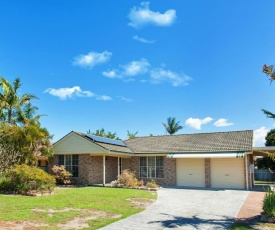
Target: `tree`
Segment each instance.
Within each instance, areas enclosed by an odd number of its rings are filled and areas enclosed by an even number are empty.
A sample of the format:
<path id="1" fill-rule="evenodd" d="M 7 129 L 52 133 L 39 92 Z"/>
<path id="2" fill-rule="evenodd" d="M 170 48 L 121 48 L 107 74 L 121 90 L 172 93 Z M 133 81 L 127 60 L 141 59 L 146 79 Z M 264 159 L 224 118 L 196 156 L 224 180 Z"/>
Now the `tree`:
<path id="1" fill-rule="evenodd" d="M 265 141 L 265 146 L 275 146 L 275 129 L 271 129 L 267 134 L 265 138 L 266 142 Z"/>
<path id="2" fill-rule="evenodd" d="M 37 108 L 31 104 L 31 99 L 38 98 L 31 94 L 23 94 L 23 96 L 18 96 L 18 91 L 21 86 L 20 78 L 16 78 L 12 86 L 5 78 L 1 78 L 0 83 L 1 90 L 0 91 L 0 169 L 0 173 L 8 169 L 15 164 L 20 164 L 25 163 L 29 165 L 36 165 L 39 156 L 52 156 L 52 146 L 50 142 L 52 137 L 46 128 L 41 127 L 39 120 L 42 115 L 36 115 Z"/>
<path id="3" fill-rule="evenodd" d="M 275 73 L 274 66 L 272 65 L 267 66 L 265 63 L 262 69 L 262 73 L 263 72 L 268 76 L 270 77 L 271 82 L 275 80 Z"/>
<path id="4" fill-rule="evenodd" d="M 256 160 L 255 164 L 258 168 L 259 169 L 266 169 L 275 170 L 275 161 L 272 160 L 272 156 L 273 155 L 269 154 L 269 157 L 265 157 L 259 158 Z M 275 146 L 275 129 L 271 129 L 267 134 L 265 138 L 266 142 L 265 141 L 265 146 Z"/>
<path id="5" fill-rule="evenodd" d="M 134 132 L 136 133 L 130 133 L 127 129 L 127 133 L 128 139 L 134 139 L 138 133 L 138 131 Z"/>
<path id="6" fill-rule="evenodd" d="M 53 151 L 52 146 L 50 141 L 52 137 L 49 133 L 46 128 L 41 128 L 40 124 L 36 124 L 30 119 L 24 126 L 20 126 L 7 124 L 3 122 L 0 125 L 0 168 L 2 168 L 2 171 L 9 168 L 16 163 L 20 164 L 24 163 L 30 165 L 36 165 L 38 160 L 38 156 L 45 156 L 47 157 L 52 156 Z"/>
<path id="7" fill-rule="evenodd" d="M 170 117 L 168 118 L 167 119 L 167 124 L 163 123 L 162 123 L 166 131 L 167 132 L 171 135 L 175 134 L 177 132 L 182 129 L 184 129 L 182 128 L 184 127 L 179 125 L 180 122 L 176 122 L 176 119 L 174 117 Z"/>
<path id="8" fill-rule="evenodd" d="M 2 77 L 0 80 L 0 85 L 1 89 L 0 94 L 0 116 L 1 120 L 9 123 L 10 124 L 14 124 L 16 121 L 15 114 L 19 112 L 22 108 L 25 105 L 30 104 L 32 99 L 37 99 L 37 97 L 31 94 L 24 94 L 21 96 L 18 95 L 18 92 L 22 84 L 20 78 L 16 78 L 13 83 L 13 85 L 7 80 L 6 79 Z"/>
<path id="9" fill-rule="evenodd" d="M 262 69 L 262 72 L 266 74 L 266 75 L 270 77 L 271 83 L 275 80 L 275 73 L 274 66 L 272 65 L 267 66 L 265 63 Z M 267 134 L 266 138 L 269 138 L 267 139 L 266 140 L 266 146 L 270 146 L 269 144 L 275 145 L 274 144 L 272 140 L 274 131 L 272 130 Z M 263 112 L 268 118 L 275 119 L 275 114 L 267 110 L 263 109 L 262 110 Z M 269 153 L 269 157 L 274 161 L 275 161 L 275 154 L 273 153 Z"/>
<path id="10" fill-rule="evenodd" d="M 114 139 L 119 140 L 119 136 L 118 138 L 116 132 L 115 133 L 109 132 L 111 131 L 105 132 L 105 129 L 103 128 L 101 129 L 97 129 L 96 132 L 91 132 L 90 129 L 87 131 L 87 134 L 91 134 L 92 135 L 104 137 Z"/>

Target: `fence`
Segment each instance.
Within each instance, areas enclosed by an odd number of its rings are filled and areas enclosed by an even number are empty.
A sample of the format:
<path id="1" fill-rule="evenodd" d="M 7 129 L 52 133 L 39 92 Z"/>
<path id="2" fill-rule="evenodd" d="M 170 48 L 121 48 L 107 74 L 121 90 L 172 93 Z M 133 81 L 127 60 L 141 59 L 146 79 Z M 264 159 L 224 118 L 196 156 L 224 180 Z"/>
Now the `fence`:
<path id="1" fill-rule="evenodd" d="M 271 181 L 275 182 L 275 170 L 263 169 L 255 169 L 254 174 L 255 172 L 254 176 L 255 180 L 266 181 Z"/>

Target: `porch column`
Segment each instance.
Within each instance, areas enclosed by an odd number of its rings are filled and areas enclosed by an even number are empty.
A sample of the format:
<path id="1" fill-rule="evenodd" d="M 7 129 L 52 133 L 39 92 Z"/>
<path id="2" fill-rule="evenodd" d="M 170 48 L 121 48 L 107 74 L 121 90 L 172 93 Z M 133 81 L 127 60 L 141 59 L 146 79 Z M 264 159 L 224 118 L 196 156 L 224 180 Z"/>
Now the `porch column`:
<path id="1" fill-rule="evenodd" d="M 118 157 L 118 177 L 120 174 L 120 157 Z"/>
<path id="2" fill-rule="evenodd" d="M 106 157 L 104 154 L 103 159 L 103 186 L 105 186 L 105 175 L 106 167 L 105 169 L 106 164 L 105 166 Z"/>

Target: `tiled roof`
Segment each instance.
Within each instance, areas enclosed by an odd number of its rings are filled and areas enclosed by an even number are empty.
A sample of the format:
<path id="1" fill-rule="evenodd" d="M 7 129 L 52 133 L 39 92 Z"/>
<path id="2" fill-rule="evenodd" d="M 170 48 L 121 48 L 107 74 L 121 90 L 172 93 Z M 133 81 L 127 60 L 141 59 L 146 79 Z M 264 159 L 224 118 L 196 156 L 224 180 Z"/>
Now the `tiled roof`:
<path id="1" fill-rule="evenodd" d="M 159 153 L 200 152 L 220 152 L 243 151 L 247 152 L 252 151 L 253 141 L 253 130 L 246 130 L 244 131 L 221 132 L 209 133 L 185 134 L 177 135 L 155 136 L 143 137 L 139 137 L 131 139 L 124 141 L 127 145 L 130 148 L 136 153 Z"/>
<path id="2" fill-rule="evenodd" d="M 88 140 L 108 150 L 118 152 L 129 153 L 133 153 L 133 151 L 129 148 L 126 146 L 120 146 L 112 144 L 105 143 L 94 141 L 89 138 L 85 136 L 85 134 L 79 132 L 75 132 L 75 133 Z"/>

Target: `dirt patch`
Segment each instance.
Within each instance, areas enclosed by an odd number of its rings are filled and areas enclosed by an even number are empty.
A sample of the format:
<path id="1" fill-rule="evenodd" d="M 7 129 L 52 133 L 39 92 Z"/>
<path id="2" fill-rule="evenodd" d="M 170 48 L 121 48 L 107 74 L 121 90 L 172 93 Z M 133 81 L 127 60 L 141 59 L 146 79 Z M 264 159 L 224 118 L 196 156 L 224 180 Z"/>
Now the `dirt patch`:
<path id="1" fill-rule="evenodd" d="M 5 222 L 0 222 L 0 229 L 3 230 L 35 230 L 39 228 L 40 227 L 45 227 L 49 225 L 45 224 L 41 224 L 24 221 L 22 222 L 11 221 L 7 221 Z"/>
<path id="2" fill-rule="evenodd" d="M 119 214 L 109 214 L 105 212 L 101 211 L 85 209 L 66 208 L 58 210 L 50 209 L 41 209 L 37 208 L 32 210 L 35 212 L 42 212 L 46 214 L 50 217 L 53 217 L 54 213 L 72 211 L 80 211 L 81 213 L 80 215 L 69 221 L 63 224 L 58 224 L 57 227 L 63 230 L 77 229 L 89 228 L 89 226 L 88 221 L 93 219 L 102 218 L 118 218 L 122 216 Z M 8 221 L 4 222 L 0 222 L 0 229 L 7 230 L 35 230 L 42 227 L 46 227 L 50 225 L 46 224 L 41 224 L 30 222 L 25 221 L 21 222 L 13 221 Z"/>
<path id="3" fill-rule="evenodd" d="M 67 230 L 74 229 L 78 229 L 89 228 L 89 226 L 88 221 L 93 219 L 100 218 L 118 218 L 122 215 L 115 215 L 107 214 L 106 212 L 94 210 L 90 210 L 82 209 L 84 215 L 86 216 L 78 216 L 64 224 L 58 224 L 57 227 L 59 227 L 61 229 Z M 72 210 L 76 210 L 80 211 L 81 210 L 75 209 Z M 87 215 L 88 213 L 88 217 Z"/>
<path id="4" fill-rule="evenodd" d="M 131 207 L 138 208 L 142 208 L 144 209 L 156 201 L 155 200 L 155 199 L 138 198 L 137 198 L 128 198 L 130 199 L 125 199 L 129 201 L 134 205 Z"/>

